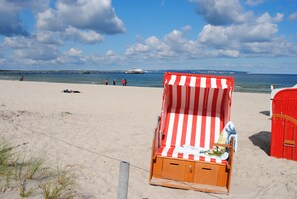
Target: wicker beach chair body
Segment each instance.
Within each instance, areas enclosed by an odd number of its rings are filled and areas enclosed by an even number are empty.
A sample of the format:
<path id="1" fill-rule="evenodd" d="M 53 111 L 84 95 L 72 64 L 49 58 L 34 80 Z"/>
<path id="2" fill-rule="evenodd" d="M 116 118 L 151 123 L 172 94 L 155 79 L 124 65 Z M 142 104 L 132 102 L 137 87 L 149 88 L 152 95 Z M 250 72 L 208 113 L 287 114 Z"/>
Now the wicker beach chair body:
<path id="1" fill-rule="evenodd" d="M 297 88 L 288 88 L 280 90 L 276 93 L 272 101 L 272 109 L 271 132 L 271 142 L 270 155 L 274 157 L 287 159 L 297 161 L 297 149 L 296 145 L 297 141 Z"/>
<path id="2" fill-rule="evenodd" d="M 222 130 L 226 124 L 230 119 L 232 93 L 234 82 L 232 77 L 213 76 L 176 73 L 164 73 L 164 89 L 162 103 L 162 109 L 155 132 L 152 147 L 151 165 L 150 174 L 150 184 L 186 189 L 197 190 L 206 192 L 225 193 L 229 193 L 230 189 L 231 176 L 233 156 L 233 140 L 228 144 L 216 144 Z M 193 153 L 191 151 L 179 151 L 183 147 L 198 149 L 196 148 L 211 149 L 216 145 L 219 145 L 228 148 L 229 154 L 229 158 L 225 160 L 201 154 Z"/>

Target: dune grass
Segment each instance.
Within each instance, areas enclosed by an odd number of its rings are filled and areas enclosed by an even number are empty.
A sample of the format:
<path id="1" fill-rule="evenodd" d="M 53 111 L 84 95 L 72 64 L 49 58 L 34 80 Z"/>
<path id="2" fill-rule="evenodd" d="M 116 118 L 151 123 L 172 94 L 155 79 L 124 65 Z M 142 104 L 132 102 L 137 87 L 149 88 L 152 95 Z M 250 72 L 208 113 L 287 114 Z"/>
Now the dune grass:
<path id="1" fill-rule="evenodd" d="M 74 180 L 73 176 L 71 176 L 66 168 L 61 169 L 59 168 L 55 171 L 51 171 L 46 165 L 48 159 L 48 155 L 43 152 L 36 153 L 32 155 L 26 156 L 22 154 L 18 154 L 13 151 L 13 149 L 7 139 L 0 139 L 0 194 L 6 191 L 15 189 L 19 190 L 19 195 L 23 198 L 28 198 L 39 190 L 38 194 L 42 193 L 43 197 L 46 199 L 73 198 L 74 196 L 72 189 L 74 184 Z"/>
<path id="2" fill-rule="evenodd" d="M 74 197 L 73 191 L 70 190 L 73 186 L 75 182 L 74 183 L 74 178 L 64 166 L 64 168 L 58 167 L 57 170 L 52 173 L 52 178 L 44 183 L 40 183 L 39 187 L 42 191 L 43 195 L 45 199 L 57 199 L 62 198 L 69 199 Z"/>

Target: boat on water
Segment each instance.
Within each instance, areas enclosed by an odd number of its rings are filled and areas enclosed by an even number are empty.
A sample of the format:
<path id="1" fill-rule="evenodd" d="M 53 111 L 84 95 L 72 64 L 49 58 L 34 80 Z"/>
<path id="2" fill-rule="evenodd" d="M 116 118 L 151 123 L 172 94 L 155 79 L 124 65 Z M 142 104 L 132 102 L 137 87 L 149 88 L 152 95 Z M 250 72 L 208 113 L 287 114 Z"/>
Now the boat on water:
<path id="1" fill-rule="evenodd" d="M 126 74 L 143 74 L 146 72 L 144 70 L 137 68 L 133 68 L 135 69 L 125 71 Z"/>

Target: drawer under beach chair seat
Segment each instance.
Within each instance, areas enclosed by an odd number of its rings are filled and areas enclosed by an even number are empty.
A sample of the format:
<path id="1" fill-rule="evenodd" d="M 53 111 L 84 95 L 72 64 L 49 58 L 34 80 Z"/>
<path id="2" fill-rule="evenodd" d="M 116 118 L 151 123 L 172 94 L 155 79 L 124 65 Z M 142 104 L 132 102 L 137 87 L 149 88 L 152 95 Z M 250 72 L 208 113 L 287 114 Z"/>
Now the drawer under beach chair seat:
<path id="1" fill-rule="evenodd" d="M 208 162 L 222 164 L 228 165 L 228 161 L 227 160 L 223 160 L 219 157 L 211 157 L 204 154 L 187 153 L 182 152 L 178 151 L 176 147 L 166 147 L 162 146 L 164 147 L 160 147 L 157 152 L 157 156 L 166 157 L 183 159 L 188 160 L 192 160 L 206 162 Z"/>
<path id="2" fill-rule="evenodd" d="M 157 157 L 154 166 L 155 173 L 153 174 L 151 184 L 164 185 L 165 187 L 167 183 L 171 183 L 172 187 L 175 187 L 175 184 L 177 188 L 198 189 L 202 191 L 209 192 L 213 192 L 210 190 L 214 189 L 218 192 L 224 193 L 228 192 L 226 188 L 228 183 L 228 176 L 230 171 L 227 166 L 227 165 L 211 163 L 194 161 L 181 159 L 175 159 L 163 157 Z M 161 177 L 163 179 L 158 179 Z"/>

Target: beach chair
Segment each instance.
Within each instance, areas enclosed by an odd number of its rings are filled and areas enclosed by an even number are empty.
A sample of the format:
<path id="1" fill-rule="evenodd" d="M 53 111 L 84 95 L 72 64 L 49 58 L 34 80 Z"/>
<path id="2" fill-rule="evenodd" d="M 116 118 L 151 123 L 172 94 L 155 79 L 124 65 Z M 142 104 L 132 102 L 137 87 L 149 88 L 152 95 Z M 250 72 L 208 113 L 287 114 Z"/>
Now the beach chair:
<path id="1" fill-rule="evenodd" d="M 297 149 L 296 145 L 297 141 L 297 87 L 293 87 L 291 88 L 285 88 L 278 91 L 275 95 L 272 101 L 272 109 L 271 132 L 271 142 L 270 155 L 274 157 L 297 161 Z"/>
<path id="2" fill-rule="evenodd" d="M 149 180 L 151 185 L 158 185 L 176 188 L 196 190 L 205 192 L 224 193 L 229 193 L 230 189 L 231 176 L 234 148 L 234 143 L 233 138 L 229 140 L 228 145 L 224 142 L 217 142 L 223 140 L 221 135 L 230 119 L 231 100 L 234 82 L 232 77 L 175 73 L 164 73 L 164 90 L 162 100 L 162 108 L 155 131 L 152 146 L 152 151 L 150 173 Z M 213 154 L 213 148 L 220 148 L 225 148 L 228 158 Z"/>

